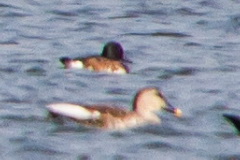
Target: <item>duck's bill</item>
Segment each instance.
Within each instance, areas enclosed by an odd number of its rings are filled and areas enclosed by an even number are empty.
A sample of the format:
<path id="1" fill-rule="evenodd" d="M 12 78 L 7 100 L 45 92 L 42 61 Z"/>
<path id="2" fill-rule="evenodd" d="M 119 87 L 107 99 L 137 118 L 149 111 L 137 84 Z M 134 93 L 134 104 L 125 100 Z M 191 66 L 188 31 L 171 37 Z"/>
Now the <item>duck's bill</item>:
<path id="1" fill-rule="evenodd" d="M 167 111 L 174 114 L 176 117 L 182 117 L 182 111 L 178 108 L 174 107 L 170 105 L 168 105 L 168 107 L 164 109 Z"/>
<path id="2" fill-rule="evenodd" d="M 128 63 L 134 63 L 130 60 L 125 58 L 121 60 L 123 61 L 121 62 Z"/>

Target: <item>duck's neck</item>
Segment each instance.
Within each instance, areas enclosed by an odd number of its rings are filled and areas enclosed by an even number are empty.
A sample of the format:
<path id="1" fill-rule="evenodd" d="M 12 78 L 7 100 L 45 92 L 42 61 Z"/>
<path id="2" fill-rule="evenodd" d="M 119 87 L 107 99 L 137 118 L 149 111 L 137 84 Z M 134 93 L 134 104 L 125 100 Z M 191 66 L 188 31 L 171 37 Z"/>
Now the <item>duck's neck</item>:
<path id="1" fill-rule="evenodd" d="M 124 127 L 126 128 L 130 127 L 134 127 L 147 124 L 159 124 L 160 122 L 160 120 L 158 116 L 154 114 L 149 115 L 147 114 L 142 115 L 134 111 L 133 112 L 129 112 L 125 117 L 121 119 L 123 123 L 122 124 L 118 123 L 116 124 L 119 125 L 124 128 Z"/>
<path id="2" fill-rule="evenodd" d="M 161 121 L 159 117 L 153 112 L 136 112 L 139 116 L 143 118 L 143 119 L 152 123 L 160 123 Z"/>

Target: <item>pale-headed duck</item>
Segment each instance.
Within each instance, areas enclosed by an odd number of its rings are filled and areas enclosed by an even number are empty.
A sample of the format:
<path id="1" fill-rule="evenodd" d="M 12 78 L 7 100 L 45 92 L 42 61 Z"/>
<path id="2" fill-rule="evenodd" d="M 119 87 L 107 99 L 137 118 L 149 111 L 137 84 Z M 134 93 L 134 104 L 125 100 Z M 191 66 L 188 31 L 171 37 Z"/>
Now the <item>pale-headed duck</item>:
<path id="1" fill-rule="evenodd" d="M 72 104 L 66 103 L 54 103 L 46 106 L 49 112 L 54 118 L 59 116 L 63 117 L 67 117 L 83 125 L 90 127 L 96 127 L 106 129 L 110 129 L 117 130 L 135 127 L 148 124 L 159 124 L 161 121 L 159 117 L 156 112 L 160 111 L 163 109 L 169 112 L 174 113 L 175 116 L 179 117 L 183 114 L 180 109 L 172 107 L 171 105 L 157 88 L 153 87 L 154 88 L 145 88 L 140 90 L 136 95 L 134 99 L 132 111 L 127 111 L 118 107 L 102 106 L 97 105 L 93 106 Z"/>

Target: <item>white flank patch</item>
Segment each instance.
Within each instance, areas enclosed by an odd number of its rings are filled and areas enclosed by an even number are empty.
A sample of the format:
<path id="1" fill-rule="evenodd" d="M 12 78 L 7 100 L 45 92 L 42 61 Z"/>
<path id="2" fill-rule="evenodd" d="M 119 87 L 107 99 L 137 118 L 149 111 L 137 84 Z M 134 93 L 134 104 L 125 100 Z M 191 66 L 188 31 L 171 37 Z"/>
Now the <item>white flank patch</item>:
<path id="1" fill-rule="evenodd" d="M 125 69 L 119 69 L 116 71 L 114 71 L 114 73 L 119 74 L 126 74 L 127 73 Z"/>
<path id="2" fill-rule="evenodd" d="M 46 106 L 46 107 L 49 111 L 59 115 L 65 116 L 71 118 L 82 120 L 93 119 L 98 119 L 100 116 L 100 112 L 96 111 L 91 112 L 87 109 L 79 105 L 70 104 L 66 103 L 54 103 L 56 104 L 51 104 Z"/>
<path id="3" fill-rule="evenodd" d="M 70 64 L 70 68 L 73 68 L 80 69 L 84 68 L 84 66 L 82 62 L 82 61 L 77 60 L 73 60 Z"/>
<path id="4" fill-rule="evenodd" d="M 120 74 L 126 74 L 126 70 L 121 68 L 119 68 L 119 69 L 114 71 L 113 73 Z"/>
<path id="5" fill-rule="evenodd" d="M 121 68 L 117 69 L 118 70 L 113 70 L 110 68 L 109 68 L 105 70 L 107 73 L 121 74 L 126 74 L 126 70 Z"/>

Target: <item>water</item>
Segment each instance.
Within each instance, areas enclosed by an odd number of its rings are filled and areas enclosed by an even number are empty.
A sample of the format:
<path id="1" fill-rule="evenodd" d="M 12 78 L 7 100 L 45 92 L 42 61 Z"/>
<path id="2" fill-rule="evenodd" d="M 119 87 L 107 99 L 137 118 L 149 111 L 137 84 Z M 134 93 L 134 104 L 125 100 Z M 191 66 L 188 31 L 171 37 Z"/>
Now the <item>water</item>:
<path id="1" fill-rule="evenodd" d="M 239 104 L 240 94 L 240 53 L 240 0 L 197 0 L 141 1 L 119 1 L 113 0 L 101 1 L 53 0 L 49 1 L 31 0 L 9 0 L 0 3 L 0 41 L 1 55 L 0 74 L 1 78 L 0 85 L 0 159 L 32 159 L 37 160 L 46 159 L 114 159 L 118 160 L 135 159 L 195 160 L 212 159 L 217 160 L 240 159 L 240 139 L 234 132 L 233 128 L 222 118 L 222 113 L 233 113 L 240 114 Z M 114 104 L 130 108 L 133 97 L 137 90 L 146 86 L 157 86 L 161 88 L 171 103 L 183 110 L 184 118 L 178 119 L 167 113 L 161 113 L 163 124 L 158 126 L 146 126 L 121 132 L 102 131 L 84 128 L 75 124 L 57 125 L 48 120 L 45 105 L 54 102 L 69 102 L 93 104 Z M 98 74 L 82 70 L 76 71 L 62 69 L 57 58 L 67 55 L 71 57 L 99 54 L 104 43 L 113 40 L 120 42 L 126 51 L 127 58 L 135 62 L 130 65 L 131 74 L 125 76 Z"/>

